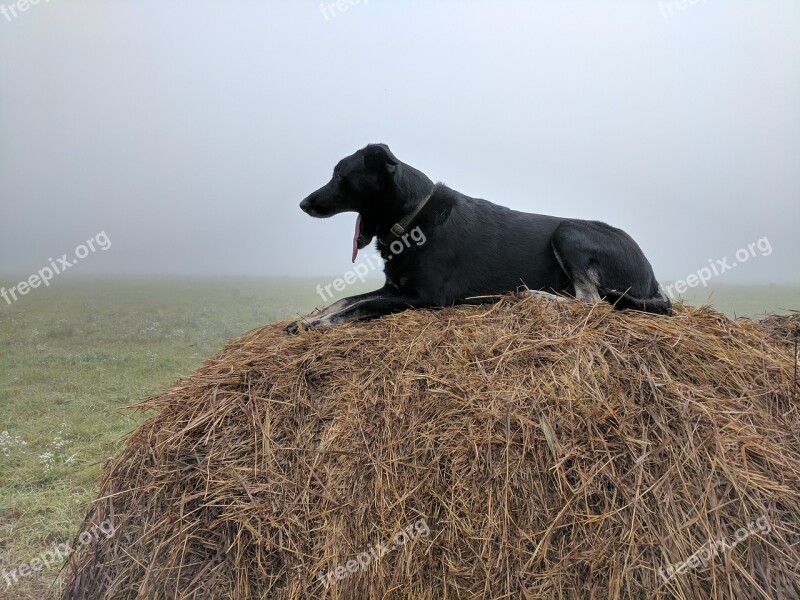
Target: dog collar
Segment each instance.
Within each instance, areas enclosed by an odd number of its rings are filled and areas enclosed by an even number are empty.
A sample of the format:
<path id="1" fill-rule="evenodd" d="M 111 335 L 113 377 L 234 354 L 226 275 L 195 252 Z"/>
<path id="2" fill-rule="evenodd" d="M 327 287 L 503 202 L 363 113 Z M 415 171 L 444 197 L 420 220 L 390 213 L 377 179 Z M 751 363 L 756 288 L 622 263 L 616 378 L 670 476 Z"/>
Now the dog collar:
<path id="1" fill-rule="evenodd" d="M 414 219 L 424 207 L 431 197 L 432 193 L 426 196 L 416 207 L 415 209 L 400 221 L 396 223 L 391 227 L 390 232 L 394 237 L 396 239 L 401 237 Z M 379 238 L 383 245 L 387 245 L 391 242 L 383 238 Z"/>

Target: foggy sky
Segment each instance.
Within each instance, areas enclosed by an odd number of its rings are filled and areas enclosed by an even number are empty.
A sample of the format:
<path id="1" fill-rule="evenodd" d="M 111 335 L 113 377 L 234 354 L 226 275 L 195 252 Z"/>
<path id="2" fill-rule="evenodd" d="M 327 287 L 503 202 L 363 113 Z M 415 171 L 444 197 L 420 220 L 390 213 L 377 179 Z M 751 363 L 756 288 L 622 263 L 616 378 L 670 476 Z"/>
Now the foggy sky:
<path id="1" fill-rule="evenodd" d="M 318 221 L 299 211 L 299 200 L 328 181 L 335 162 L 370 142 L 386 142 L 400 159 L 466 194 L 530 212 L 603 220 L 628 231 L 640 243 L 661 282 L 682 278 L 767 236 L 773 253 L 754 257 L 714 282 L 800 282 L 800 2 L 705 0 L 678 9 L 673 2 L 652 0 L 556 2 L 362 0 L 343 11 L 313 1 L 151 0 L 86 1 L 42 0 L 10 20 L 0 15 L 0 273 L 29 275 L 103 230 L 112 246 L 82 259 L 70 272 L 88 274 L 338 275 L 349 269 L 354 213 Z"/>

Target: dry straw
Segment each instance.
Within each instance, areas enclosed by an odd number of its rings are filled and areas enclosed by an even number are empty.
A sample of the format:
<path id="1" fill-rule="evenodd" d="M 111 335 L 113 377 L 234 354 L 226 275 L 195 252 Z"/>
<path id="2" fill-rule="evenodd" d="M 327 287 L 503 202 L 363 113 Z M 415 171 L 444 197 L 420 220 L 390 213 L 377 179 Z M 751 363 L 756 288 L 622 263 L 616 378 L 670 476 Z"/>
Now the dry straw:
<path id="1" fill-rule="evenodd" d="M 610 310 L 610 306 L 508 298 L 494 305 L 407 312 L 370 322 L 287 336 L 279 323 L 255 330 L 231 342 L 194 374 L 139 405 L 151 415 L 106 469 L 101 489 L 81 530 L 111 518 L 117 533 L 74 555 L 64 575 L 64 598 L 266 598 L 581 598 L 797 598 L 800 591 L 800 427 L 792 387 L 794 352 L 780 337 L 777 316 L 763 329 L 758 323 L 731 320 L 710 309 L 679 306 L 673 318 Z M 431 535 L 414 537 L 327 588 L 318 574 L 332 571 L 422 518 Z M 733 548 L 718 552 L 709 563 L 665 579 L 658 568 L 683 563 L 709 543 L 761 518 L 769 519 L 770 532 L 758 530 Z"/>

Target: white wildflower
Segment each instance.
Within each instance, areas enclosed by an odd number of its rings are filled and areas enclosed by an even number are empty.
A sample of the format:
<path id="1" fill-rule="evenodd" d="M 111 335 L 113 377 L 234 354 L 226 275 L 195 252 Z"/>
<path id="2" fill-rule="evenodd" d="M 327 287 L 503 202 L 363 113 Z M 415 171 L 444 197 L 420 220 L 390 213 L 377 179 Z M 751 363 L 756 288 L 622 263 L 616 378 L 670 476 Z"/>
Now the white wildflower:
<path id="1" fill-rule="evenodd" d="M 39 456 L 39 460 L 43 465 L 45 473 L 49 473 L 53 469 L 54 465 L 54 457 L 53 453 L 49 452 L 45 452 Z"/>
<path id="2" fill-rule="evenodd" d="M 4 455 L 8 456 L 13 448 L 18 447 L 27 446 L 27 442 L 17 435 L 11 435 L 8 431 L 0 432 L 0 450 Z"/>

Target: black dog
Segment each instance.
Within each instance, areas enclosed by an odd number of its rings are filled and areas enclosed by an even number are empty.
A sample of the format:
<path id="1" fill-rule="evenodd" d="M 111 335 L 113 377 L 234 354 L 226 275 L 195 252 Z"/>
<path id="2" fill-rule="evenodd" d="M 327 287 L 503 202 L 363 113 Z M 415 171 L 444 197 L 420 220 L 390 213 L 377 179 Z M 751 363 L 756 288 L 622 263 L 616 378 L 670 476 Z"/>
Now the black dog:
<path id="1" fill-rule="evenodd" d="M 603 223 L 519 212 L 479 199 L 471 198 L 431 180 L 420 171 L 398 160 L 385 144 L 371 144 L 337 163 L 330 182 L 304 199 L 299 207 L 311 216 L 323 218 L 350 211 L 358 213 L 352 258 L 377 236 L 377 247 L 385 263 L 386 284 L 380 290 L 344 299 L 302 321 L 307 326 L 316 327 L 375 317 L 407 309 L 493 301 L 489 296 L 511 292 L 520 288 L 565 294 L 594 304 L 604 298 L 619 307 L 670 315 L 671 303 L 659 288 L 651 266 L 636 242 L 627 233 Z M 299 330 L 298 321 L 285 328 L 293 334 Z M 409 234 L 417 244 L 409 244 Z"/>

